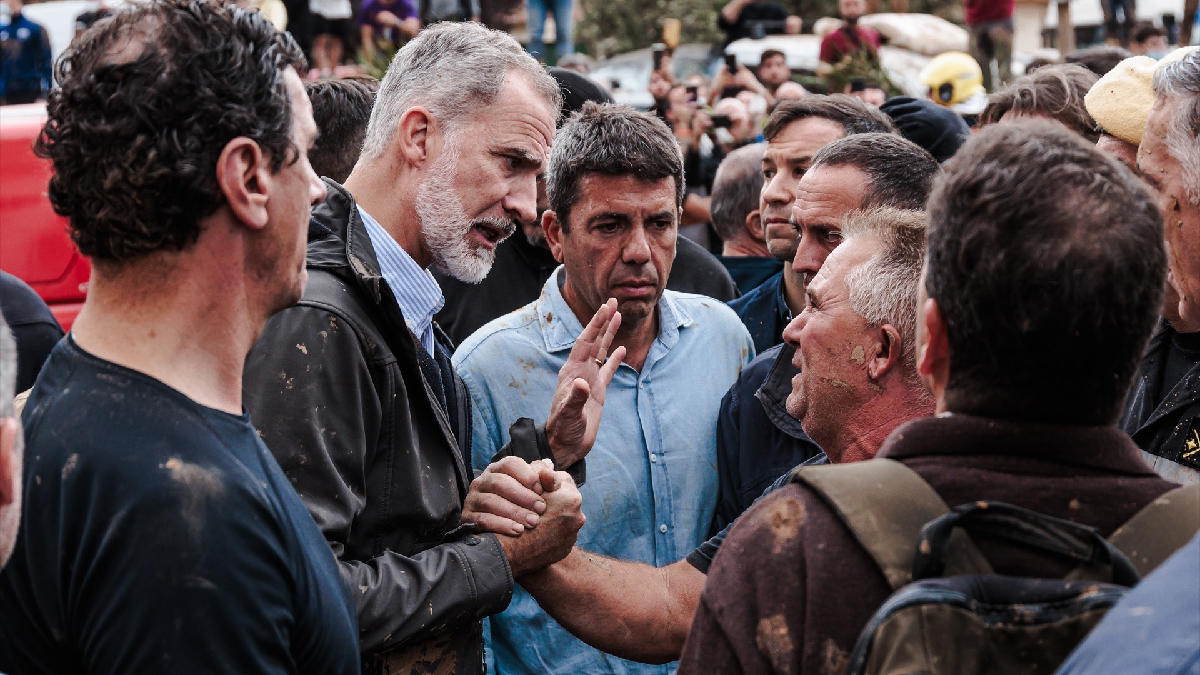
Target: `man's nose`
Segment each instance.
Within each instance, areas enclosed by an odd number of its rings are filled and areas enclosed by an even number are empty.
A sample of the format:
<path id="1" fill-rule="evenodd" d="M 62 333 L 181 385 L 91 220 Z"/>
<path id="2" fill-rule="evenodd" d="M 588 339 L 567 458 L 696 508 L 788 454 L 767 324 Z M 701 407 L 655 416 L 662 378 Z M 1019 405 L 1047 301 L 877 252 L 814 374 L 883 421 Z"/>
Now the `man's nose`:
<path id="1" fill-rule="evenodd" d="M 801 332 L 807 320 L 807 311 L 802 311 L 788 323 L 783 332 L 783 338 L 786 344 L 794 348 L 799 349 Z"/>
<path id="2" fill-rule="evenodd" d="M 630 234 L 625 243 L 622 250 L 624 262 L 632 264 L 644 264 L 650 260 L 650 247 L 647 233 L 644 225 L 637 225 L 631 229 Z"/>
<path id="3" fill-rule="evenodd" d="M 513 185 L 503 201 L 503 207 L 509 217 L 522 223 L 529 224 L 535 220 L 537 213 L 537 182 L 535 176 L 519 177 Z"/>
<path id="4" fill-rule="evenodd" d="M 323 202 L 327 196 L 327 188 L 325 184 L 311 168 L 309 172 L 310 176 L 310 204 L 313 208 Z"/>
<path id="5" fill-rule="evenodd" d="M 788 188 L 787 181 L 782 172 L 775 174 L 766 184 L 761 194 L 762 199 L 768 203 L 785 204 L 792 202 L 795 197 Z"/>
<path id="6" fill-rule="evenodd" d="M 798 274 L 805 275 L 806 279 L 812 277 L 820 270 L 828 251 L 815 242 L 811 235 L 807 235 L 802 231 L 800 235 L 800 239 L 792 265 L 793 271 Z"/>

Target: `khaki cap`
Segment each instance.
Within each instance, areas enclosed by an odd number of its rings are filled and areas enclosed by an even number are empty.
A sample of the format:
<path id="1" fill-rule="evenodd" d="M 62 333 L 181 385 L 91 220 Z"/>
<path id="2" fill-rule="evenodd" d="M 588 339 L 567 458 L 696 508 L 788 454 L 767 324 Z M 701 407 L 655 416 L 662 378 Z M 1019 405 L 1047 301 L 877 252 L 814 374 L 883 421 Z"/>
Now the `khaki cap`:
<path id="1" fill-rule="evenodd" d="M 1155 97 L 1152 86 L 1152 76 L 1160 62 L 1146 56 L 1135 56 L 1124 60 L 1095 83 L 1085 97 L 1085 107 L 1094 120 L 1108 133 L 1135 146 L 1140 145 L 1148 116 L 1155 102 Z"/>

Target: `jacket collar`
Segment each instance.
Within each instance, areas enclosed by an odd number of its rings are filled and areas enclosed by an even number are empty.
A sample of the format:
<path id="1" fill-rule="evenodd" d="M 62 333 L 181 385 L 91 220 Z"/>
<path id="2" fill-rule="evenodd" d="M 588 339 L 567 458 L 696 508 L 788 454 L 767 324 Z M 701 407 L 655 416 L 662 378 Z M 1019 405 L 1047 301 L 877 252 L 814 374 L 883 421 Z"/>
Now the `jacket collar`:
<path id="1" fill-rule="evenodd" d="M 877 456 L 895 459 L 922 456 L 1005 456 L 1053 462 L 1132 475 L 1156 475 L 1143 461 L 1139 450 L 1128 435 L 1113 426 L 1081 426 L 1023 423 L 959 414 L 944 414 L 937 417 L 914 420 L 895 430 L 883 444 Z"/>
<path id="2" fill-rule="evenodd" d="M 307 266 L 316 269 L 349 268 L 349 273 L 376 304 L 381 304 L 383 278 L 374 249 L 353 197 L 343 186 L 328 178 L 323 178 L 327 188 L 327 198 L 312 211 L 308 237 Z"/>
<path id="3" fill-rule="evenodd" d="M 550 276 L 544 286 L 541 294 L 535 305 L 545 347 L 551 353 L 570 350 L 583 330 L 583 326 L 565 300 L 561 293 L 560 279 L 565 277 L 565 267 L 560 265 Z M 673 348 L 678 341 L 680 329 L 694 325 L 693 317 L 675 300 L 673 291 L 665 290 L 657 305 L 660 315 L 660 331 L 657 339 L 668 349 Z"/>
<path id="4" fill-rule="evenodd" d="M 785 343 L 771 349 L 776 352 L 776 357 L 762 385 L 755 393 L 755 397 L 763 407 L 765 413 L 772 423 L 787 435 L 797 439 L 807 439 L 800 421 L 787 412 L 786 401 L 792 390 L 792 378 L 801 371 L 791 363 L 796 350 Z"/>

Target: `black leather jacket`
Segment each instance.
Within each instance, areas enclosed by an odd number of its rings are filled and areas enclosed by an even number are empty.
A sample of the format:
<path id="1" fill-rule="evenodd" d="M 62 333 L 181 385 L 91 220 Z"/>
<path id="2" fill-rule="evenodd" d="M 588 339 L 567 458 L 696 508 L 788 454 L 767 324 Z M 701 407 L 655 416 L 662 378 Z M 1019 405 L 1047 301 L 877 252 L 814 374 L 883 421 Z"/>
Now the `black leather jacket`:
<path id="1" fill-rule="evenodd" d="M 1163 319 L 1149 343 L 1126 401 L 1125 409 L 1117 426 L 1130 435 L 1143 452 L 1146 462 L 1165 479 L 1186 484 L 1200 482 L 1200 362 L 1196 363 L 1156 406 L 1154 400 L 1163 385 L 1165 367 L 1172 339 L 1177 332 Z"/>
<path id="2" fill-rule="evenodd" d="M 503 610 L 512 598 L 513 580 L 507 559 L 495 535 L 474 535 L 460 523 L 462 505 L 470 484 L 470 403 L 465 387 L 450 366 L 447 339 L 439 334 L 436 358 L 431 358 L 407 326 L 392 292 L 382 277 L 372 245 L 350 193 L 327 179 L 328 199 L 313 211 L 308 244 L 308 283 L 302 301 L 272 318 L 246 361 L 244 401 L 254 423 L 329 542 L 356 600 L 365 672 L 406 672 L 481 673 L 481 618 Z M 510 454 L 539 457 L 538 448 L 512 450 Z M 533 433 L 516 435 L 533 443 Z"/>

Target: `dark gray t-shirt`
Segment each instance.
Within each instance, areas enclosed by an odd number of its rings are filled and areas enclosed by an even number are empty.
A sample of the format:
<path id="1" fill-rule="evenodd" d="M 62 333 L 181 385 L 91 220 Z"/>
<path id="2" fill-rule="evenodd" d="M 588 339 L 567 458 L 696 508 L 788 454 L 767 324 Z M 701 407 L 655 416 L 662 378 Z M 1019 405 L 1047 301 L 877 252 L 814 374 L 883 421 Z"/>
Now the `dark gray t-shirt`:
<path id="1" fill-rule="evenodd" d="M 23 521 L 12 560 L 0 575 L 0 673 L 88 673 L 93 675 L 157 673 L 356 674 L 360 671 L 356 609 L 328 544 L 247 417 L 205 408 L 155 379 L 87 354 L 68 336 L 52 352 L 22 414 L 26 437 Z"/>

